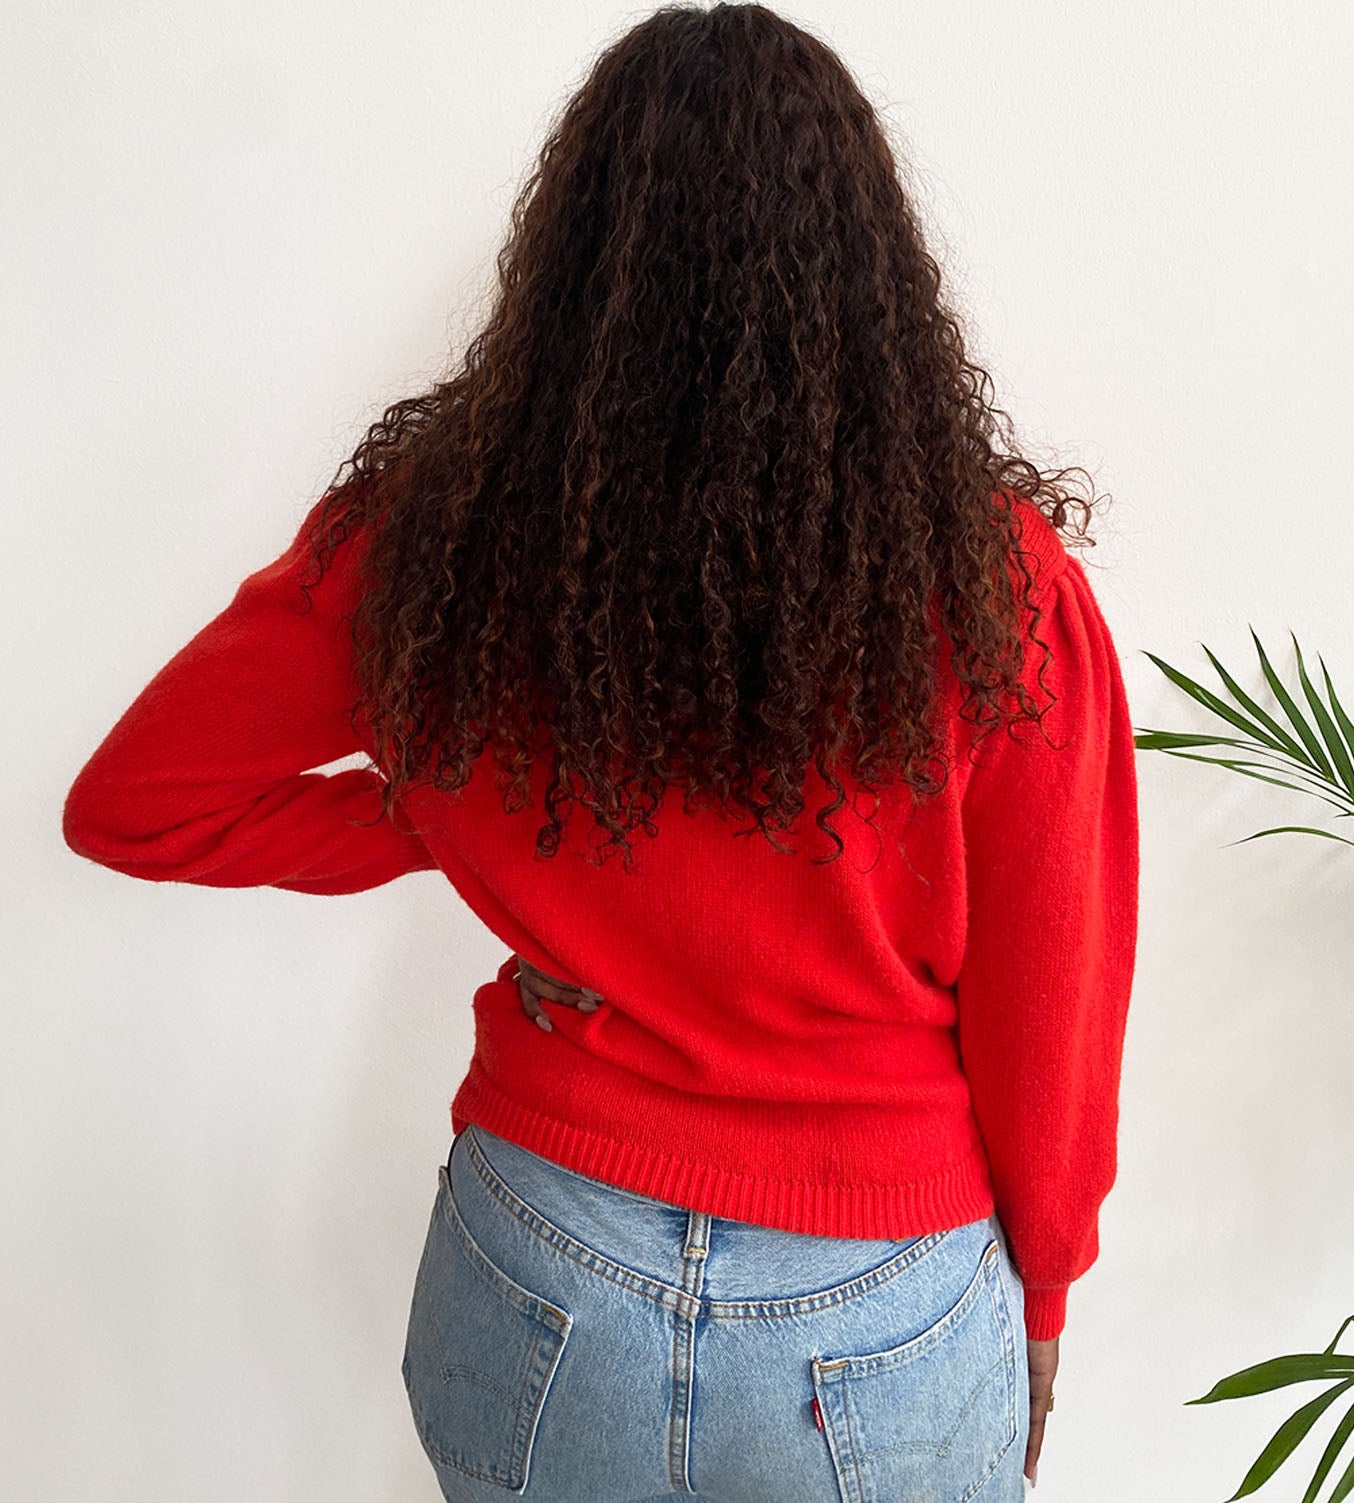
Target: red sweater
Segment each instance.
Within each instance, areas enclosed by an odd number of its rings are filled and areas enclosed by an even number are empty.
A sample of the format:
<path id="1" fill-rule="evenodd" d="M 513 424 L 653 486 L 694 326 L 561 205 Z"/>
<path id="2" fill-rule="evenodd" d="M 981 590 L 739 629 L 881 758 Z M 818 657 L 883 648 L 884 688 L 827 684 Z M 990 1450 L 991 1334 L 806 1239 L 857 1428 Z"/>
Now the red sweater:
<path id="1" fill-rule="evenodd" d="M 375 743 L 355 737 L 344 714 L 356 695 L 346 637 L 364 531 L 340 544 L 307 613 L 297 581 L 313 576 L 307 540 L 318 502 L 285 553 L 241 582 L 232 599 L 154 676 L 94 751 L 65 797 L 63 832 L 70 849 L 111 869 L 148 880 L 342 895 L 436 868 L 507 947 L 550 975 L 598 990 L 606 1000 L 592 1015 L 549 1003 L 553 1032 L 535 1027 L 518 1000 L 512 955 L 474 992 L 475 1051 L 450 1107 L 454 1133 L 472 1121 L 583 1174 L 717 1215 L 806 1233 L 902 1239 L 998 1214 L 1025 1287 L 1027 1335 L 1044 1340 L 1062 1331 L 1068 1286 L 1098 1257 L 1098 1211 L 1116 1176 L 1117 1095 L 1136 940 L 1138 857 L 1134 745 L 1118 659 L 1082 566 L 1034 507 L 1021 501 L 1022 537 L 1034 556 L 1042 636 L 1055 654 L 1043 682 L 1059 696 L 1043 725 L 990 734 L 967 762 L 958 682 L 945 663 L 951 773 L 943 793 L 912 808 L 904 790 L 884 792 L 876 817 L 883 838 L 845 807 L 834 818 L 846 850 L 825 865 L 801 858 L 835 849 L 809 817 L 800 816 L 801 859 L 773 851 L 762 836 L 736 838 L 716 810 L 686 814 L 675 794 L 657 812 L 658 836 L 634 835 L 636 867 L 585 862 L 577 833 L 592 821 L 577 811 L 558 855 L 533 858 L 546 767 L 535 770 L 535 807 L 510 816 L 481 768 L 455 796 L 421 788 L 396 804 L 399 828 L 377 817 L 382 776 L 376 770 L 310 771 Z M 810 769 L 805 815 L 817 810 L 829 790 Z M 1033 690 L 1043 652 L 1034 646 L 1026 673 Z"/>

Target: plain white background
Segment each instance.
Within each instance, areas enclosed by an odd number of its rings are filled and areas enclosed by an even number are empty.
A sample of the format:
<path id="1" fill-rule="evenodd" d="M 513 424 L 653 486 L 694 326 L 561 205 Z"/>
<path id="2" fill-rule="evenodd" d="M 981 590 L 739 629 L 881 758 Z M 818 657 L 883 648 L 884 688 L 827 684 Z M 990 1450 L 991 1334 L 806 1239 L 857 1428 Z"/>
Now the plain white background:
<path id="1" fill-rule="evenodd" d="M 410 1290 L 471 1040 L 470 995 L 505 953 L 436 872 L 344 899 L 137 882 L 77 858 L 60 839 L 61 799 L 85 758 L 150 676 L 291 538 L 307 507 L 381 406 L 428 383 L 474 328 L 513 196 L 551 120 L 605 42 L 649 11 L 597 3 L 171 4 L 53 1 L 9 9 L 0 50 L 3 199 L 6 844 L 0 1122 L 0 1477 L 16 1501 L 431 1503 L 439 1494 L 411 1427 L 399 1369 Z M 1203 641 L 1252 689 L 1260 684 L 1248 622 L 1288 670 L 1291 627 L 1354 700 L 1348 452 L 1354 383 L 1353 10 L 1331 3 L 880 5 L 806 2 L 789 14 L 837 47 L 877 103 L 905 156 L 972 344 L 1037 459 L 1086 465 L 1113 497 L 1087 565 L 1122 658 L 1137 728 L 1213 729 L 1142 653 L 1210 679 Z M 1350 1191 L 1354 850 L 1292 834 L 1227 846 L 1266 824 L 1329 824 L 1324 806 L 1215 768 L 1140 752 L 1143 872 L 1140 959 L 1125 1055 L 1119 1179 L 1101 1216 L 1102 1257 L 1073 1290 L 1037 1496 L 1049 1503 L 1225 1498 L 1306 1388 L 1218 1406 L 1182 1407 L 1224 1374 L 1281 1352 L 1322 1349 L 1354 1305 L 1354 1198 Z M 1268 1491 L 1297 1498 L 1340 1407 Z"/>

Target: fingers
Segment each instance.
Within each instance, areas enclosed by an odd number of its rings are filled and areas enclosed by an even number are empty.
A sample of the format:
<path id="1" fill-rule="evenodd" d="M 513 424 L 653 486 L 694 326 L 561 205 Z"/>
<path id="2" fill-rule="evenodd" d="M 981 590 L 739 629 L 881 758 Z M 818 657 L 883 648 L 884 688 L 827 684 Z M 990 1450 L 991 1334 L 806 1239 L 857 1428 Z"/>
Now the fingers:
<path id="1" fill-rule="evenodd" d="M 1037 1466 L 1042 1446 L 1047 1408 L 1046 1402 L 1041 1406 L 1036 1406 L 1032 1398 L 1030 1425 L 1024 1468 L 1024 1474 L 1032 1484 L 1037 1484 Z"/>
<path id="2" fill-rule="evenodd" d="M 1037 1466 L 1043 1443 L 1046 1417 L 1051 1406 L 1054 1380 L 1058 1364 L 1058 1338 L 1048 1341 L 1028 1341 L 1030 1393 L 1030 1422 L 1024 1469 L 1024 1473 L 1033 1486 L 1037 1484 Z"/>
<path id="3" fill-rule="evenodd" d="M 519 972 L 518 981 L 519 994 L 526 1013 L 545 1031 L 552 1031 L 553 1026 L 545 1012 L 544 1008 L 533 993 L 525 972 Z"/>
<path id="4" fill-rule="evenodd" d="M 553 1026 L 542 1003 L 547 1000 L 573 1006 L 585 1013 L 596 1011 L 603 999 L 599 994 L 586 988 L 573 987 L 547 975 L 523 960 L 519 955 L 517 959 L 519 993 L 525 1012 L 545 1031 L 552 1031 Z"/>

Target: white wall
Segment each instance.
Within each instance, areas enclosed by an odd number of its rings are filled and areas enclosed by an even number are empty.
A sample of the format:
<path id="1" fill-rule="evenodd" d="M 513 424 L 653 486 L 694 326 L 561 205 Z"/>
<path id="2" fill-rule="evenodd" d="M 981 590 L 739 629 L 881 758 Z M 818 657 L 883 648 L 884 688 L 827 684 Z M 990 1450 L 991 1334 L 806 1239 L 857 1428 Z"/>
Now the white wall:
<path id="1" fill-rule="evenodd" d="M 83 760 L 149 676 L 291 537 L 306 507 L 382 405 L 421 386 L 474 317 L 514 192 L 551 117 L 605 41 L 650 9 L 593 3 L 218 3 L 46 0 L 9 11 L 0 43 L 3 199 L 6 742 L 5 1047 L 0 1054 L 0 1469 L 6 1497 L 44 1503 L 430 1500 L 439 1496 L 407 1413 L 399 1365 L 412 1280 L 450 1127 L 447 1106 L 471 1054 L 469 996 L 503 953 L 435 872 L 345 899 L 136 882 L 77 859 L 61 842 L 60 801 Z M 1249 622 L 1287 667 L 1290 626 L 1354 699 L 1348 439 L 1354 388 L 1353 15 L 1342 1 L 901 6 L 808 0 L 791 14 L 839 47 L 909 144 L 940 254 L 1003 400 L 1029 439 L 1091 469 L 1112 495 L 1091 574 L 1120 649 L 1138 727 L 1205 728 L 1140 650 L 1207 677 L 1202 640 L 1255 686 Z M 1226 1372 L 1284 1351 L 1321 1349 L 1354 1306 L 1354 1203 L 1350 1187 L 1354 851 L 1335 842 L 1286 835 L 1225 847 L 1266 824 L 1327 822 L 1322 806 L 1216 769 L 1142 753 L 1142 953 L 1124 1064 L 1120 1179 L 1103 1212 L 1101 1261 L 1073 1289 L 1038 1492 L 1044 1503 L 1224 1498 L 1306 1388 L 1220 1406 L 1182 1408 Z M 1296 1497 L 1326 1439 L 1327 1424 L 1300 1451 L 1284 1496 Z"/>

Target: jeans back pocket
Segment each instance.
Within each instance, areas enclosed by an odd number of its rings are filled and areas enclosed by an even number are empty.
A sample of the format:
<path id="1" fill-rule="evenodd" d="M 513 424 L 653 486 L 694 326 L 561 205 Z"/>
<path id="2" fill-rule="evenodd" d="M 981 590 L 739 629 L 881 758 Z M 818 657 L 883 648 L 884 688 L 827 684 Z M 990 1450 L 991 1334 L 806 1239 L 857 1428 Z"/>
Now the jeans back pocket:
<path id="1" fill-rule="evenodd" d="M 527 1483 L 532 1448 L 543 1409 L 572 1324 L 572 1315 L 508 1277 L 477 1245 L 457 1212 L 445 1164 L 438 1169 L 439 1187 L 415 1283 L 402 1368 L 416 1429 L 431 1460 L 477 1479 L 520 1492 Z"/>
<path id="2" fill-rule="evenodd" d="M 963 1503 L 982 1487 L 1016 1437 L 1018 1420 L 1015 1333 L 1000 1281 L 998 1242 L 992 1238 L 963 1294 L 944 1315 L 915 1337 L 887 1349 L 812 1359 L 813 1381 L 843 1503 L 889 1503 L 902 1498 L 928 1499 L 928 1503 Z"/>

